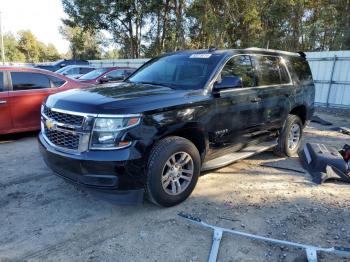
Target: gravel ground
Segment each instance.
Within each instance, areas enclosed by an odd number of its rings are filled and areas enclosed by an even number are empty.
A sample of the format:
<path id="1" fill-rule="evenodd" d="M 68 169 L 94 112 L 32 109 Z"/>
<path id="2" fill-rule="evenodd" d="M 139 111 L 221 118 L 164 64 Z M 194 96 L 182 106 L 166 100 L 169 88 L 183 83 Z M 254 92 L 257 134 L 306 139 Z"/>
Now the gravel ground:
<path id="1" fill-rule="evenodd" d="M 182 211 L 198 216 L 204 220 L 217 225 L 276 238 L 324 246 L 350 246 L 350 205 L 349 201 L 350 185 L 339 183 L 313 184 L 309 175 L 259 166 L 263 163 L 271 163 L 297 169 L 301 168 L 297 157 L 287 159 L 275 157 L 271 152 L 266 152 L 201 176 L 192 196 L 182 204 L 171 208 L 160 208 L 146 202 L 137 206 L 121 206 L 99 199 L 51 174 L 44 164 L 38 152 L 35 134 L 0 137 L 0 261 L 207 261 L 211 243 L 211 232 L 201 227 L 191 224 L 176 215 Z M 219 254 L 219 261 L 294 261 L 305 257 L 302 251 L 282 246 L 268 244 L 230 235 L 224 235 Z M 350 137 L 314 122 L 305 131 L 305 141 L 315 141 L 338 147 L 350 142 Z M 338 126 L 350 127 L 350 119 L 319 111 L 318 115 Z M 349 261 L 345 258 L 321 254 L 319 261 Z"/>

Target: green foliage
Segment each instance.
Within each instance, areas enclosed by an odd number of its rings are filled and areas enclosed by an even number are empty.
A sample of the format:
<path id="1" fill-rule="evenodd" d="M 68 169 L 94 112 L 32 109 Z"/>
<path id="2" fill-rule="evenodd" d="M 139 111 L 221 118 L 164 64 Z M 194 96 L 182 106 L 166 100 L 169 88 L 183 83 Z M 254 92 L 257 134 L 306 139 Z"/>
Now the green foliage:
<path id="1" fill-rule="evenodd" d="M 33 63 L 40 62 L 53 61 L 57 60 L 61 58 L 61 56 L 54 45 L 50 43 L 51 44 L 46 45 L 42 42 L 38 41 L 31 31 L 27 30 L 18 32 L 18 37 L 11 33 L 5 33 L 4 36 L 5 60 L 8 62 L 24 62 Z"/>
<path id="2" fill-rule="evenodd" d="M 70 47 L 71 57 L 74 59 L 101 59 L 101 50 L 100 45 L 103 41 L 101 35 L 95 33 L 91 30 L 85 30 L 80 27 L 76 26 L 72 27 L 66 25 L 66 26 L 60 28 L 60 31 L 64 38 L 70 42 Z"/>
<path id="3" fill-rule="evenodd" d="M 142 56 L 151 57 L 161 53 L 186 48 L 206 48 L 213 46 L 220 48 L 243 48 L 251 46 L 273 48 L 293 51 L 330 50 L 339 50 L 350 49 L 350 0 L 329 1 L 325 0 L 187 0 L 127 0 L 123 1 L 113 0 L 62 0 L 64 9 L 69 18 L 63 22 L 69 26 L 77 27 L 94 32 L 101 30 L 107 30 L 113 37 L 113 41 L 120 48 L 119 56 L 135 58 Z"/>
<path id="4" fill-rule="evenodd" d="M 4 33 L 4 43 L 5 55 L 6 61 L 23 62 L 25 62 L 25 55 L 20 51 L 18 47 L 18 43 L 16 38 L 14 35 L 10 33 L 6 33 L 5 35 Z"/>

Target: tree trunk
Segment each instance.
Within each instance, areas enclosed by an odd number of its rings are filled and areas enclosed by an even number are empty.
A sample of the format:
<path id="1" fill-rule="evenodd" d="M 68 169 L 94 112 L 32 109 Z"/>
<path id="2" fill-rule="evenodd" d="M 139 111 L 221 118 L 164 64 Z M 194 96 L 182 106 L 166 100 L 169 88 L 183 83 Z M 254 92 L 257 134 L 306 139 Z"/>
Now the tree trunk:
<path id="1" fill-rule="evenodd" d="M 163 30 L 162 34 L 161 43 L 161 51 L 163 52 L 165 49 L 165 39 L 167 31 L 167 29 L 166 31 L 168 19 L 169 7 L 169 1 L 171 0 L 165 0 L 164 4 L 164 8 L 163 23 L 162 27 L 163 26 L 162 30 Z"/>
<path id="2" fill-rule="evenodd" d="M 176 34 L 175 50 L 182 49 L 184 44 L 184 40 L 183 23 L 183 10 L 184 0 L 174 0 L 175 7 L 176 21 Z"/>

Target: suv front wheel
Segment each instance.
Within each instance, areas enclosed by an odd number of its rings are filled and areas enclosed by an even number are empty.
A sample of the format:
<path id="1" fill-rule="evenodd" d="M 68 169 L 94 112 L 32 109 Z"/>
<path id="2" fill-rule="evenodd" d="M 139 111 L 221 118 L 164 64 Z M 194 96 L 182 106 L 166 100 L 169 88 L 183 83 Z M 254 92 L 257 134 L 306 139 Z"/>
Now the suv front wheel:
<path id="1" fill-rule="evenodd" d="M 168 207 L 173 206 L 185 200 L 192 192 L 197 182 L 201 167 L 201 162 L 199 153 L 195 145 L 188 140 L 181 137 L 172 136 L 163 139 L 155 145 L 151 151 L 147 168 L 147 177 L 146 190 L 149 200 L 155 204 Z"/>
<path id="2" fill-rule="evenodd" d="M 296 115 L 289 114 L 281 131 L 278 138 L 278 143 L 276 147 L 274 149 L 274 153 L 279 156 L 292 156 L 298 152 L 301 142 L 302 135 L 303 129 L 303 125 L 301 119 Z"/>

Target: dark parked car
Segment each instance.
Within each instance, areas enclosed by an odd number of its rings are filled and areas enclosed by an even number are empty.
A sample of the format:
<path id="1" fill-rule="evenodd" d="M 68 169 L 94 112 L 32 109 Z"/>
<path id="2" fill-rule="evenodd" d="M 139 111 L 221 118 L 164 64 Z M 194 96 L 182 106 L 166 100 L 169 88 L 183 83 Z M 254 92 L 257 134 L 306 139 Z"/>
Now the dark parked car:
<path id="1" fill-rule="evenodd" d="M 211 50 L 183 51 L 167 54 L 153 59 L 145 64 L 123 82 L 115 85 L 69 91 L 49 96 L 43 106 L 42 117 L 42 128 L 39 138 L 42 155 L 50 168 L 61 176 L 82 185 L 104 191 L 140 196 L 145 191 L 150 201 L 158 205 L 169 206 L 175 205 L 186 199 L 194 189 L 201 171 L 218 168 L 237 160 L 274 147 L 277 154 L 290 156 L 296 153 L 300 145 L 303 129 L 313 114 L 315 89 L 310 70 L 304 54 L 260 49 L 230 50 Z"/>
<path id="2" fill-rule="evenodd" d="M 78 78 L 78 82 L 79 81 L 91 84 L 97 84 L 119 82 L 123 81 L 126 78 L 133 73 L 136 69 L 132 68 L 124 67 L 108 67 L 106 68 L 100 68 L 90 72 Z"/>
<path id="3" fill-rule="evenodd" d="M 8 67 L 0 67 L 0 134 L 5 134 L 25 131 L 40 130 L 40 108 L 43 101 L 48 95 L 74 88 L 86 86 L 86 84 L 81 83 L 55 73 L 40 69 Z"/>
<path id="4" fill-rule="evenodd" d="M 63 59 L 52 63 L 53 64 L 39 64 L 34 67 L 38 68 L 43 69 L 51 71 L 56 71 L 61 68 L 65 67 L 69 65 L 89 65 L 89 62 L 85 60 L 71 60 Z"/>

